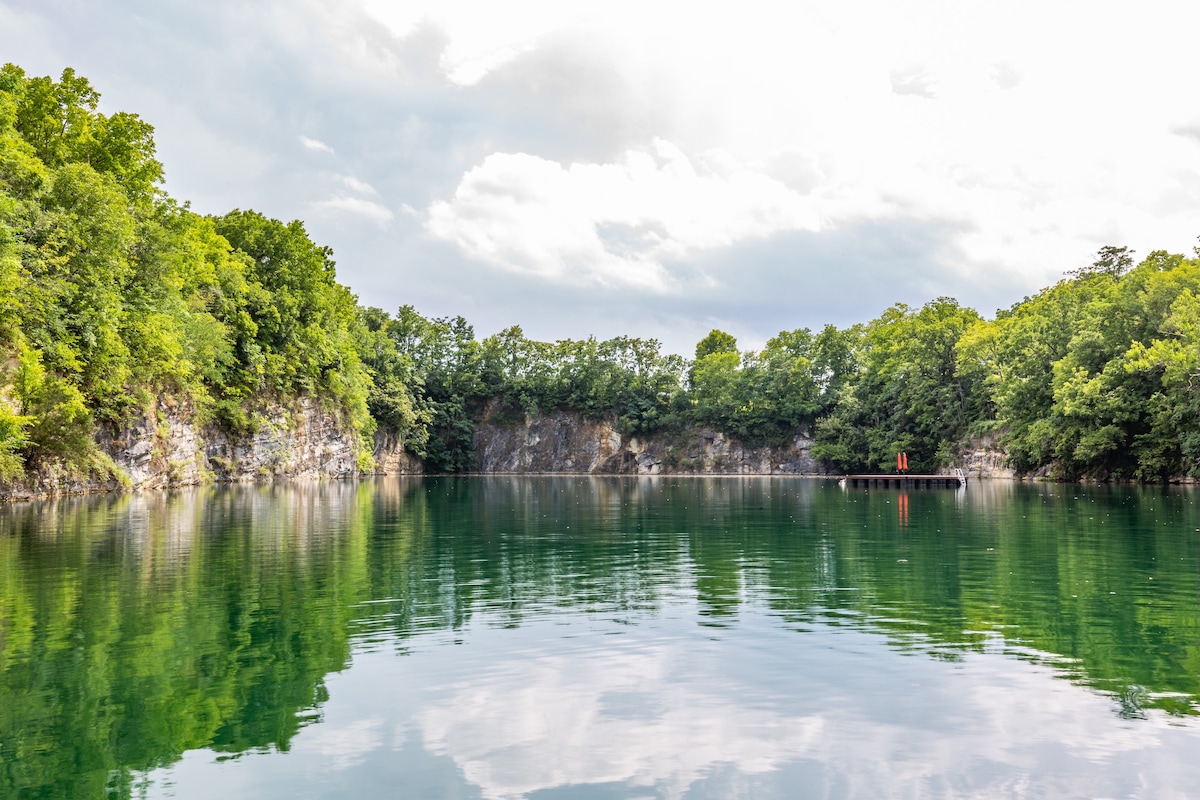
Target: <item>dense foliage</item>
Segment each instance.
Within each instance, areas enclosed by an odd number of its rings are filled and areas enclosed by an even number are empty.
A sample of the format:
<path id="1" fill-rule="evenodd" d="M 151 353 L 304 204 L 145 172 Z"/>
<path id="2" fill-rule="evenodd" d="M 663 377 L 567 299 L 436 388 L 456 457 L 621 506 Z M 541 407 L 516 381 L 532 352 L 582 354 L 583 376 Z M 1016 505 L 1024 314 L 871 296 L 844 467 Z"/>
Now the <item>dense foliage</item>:
<path id="1" fill-rule="evenodd" d="M 649 433 L 672 423 L 679 405 L 685 361 L 678 356 L 662 354 L 658 341 L 621 337 L 601 342 L 593 338 L 546 343 L 528 339 L 517 326 L 477 341 L 472 327 L 462 317 L 427 319 L 405 305 L 394 318 L 377 308 L 366 309 L 362 314 L 369 332 L 364 358 L 375 379 L 369 406 L 376 419 L 399 432 L 407 447 L 423 457 L 430 470 L 457 471 L 473 467 L 472 440 L 476 421 L 485 411 L 501 417 L 567 408 L 593 417 L 615 415 L 624 431 Z"/>
<path id="2" fill-rule="evenodd" d="M 235 427 L 253 427 L 266 399 L 285 401 L 300 394 L 319 395 L 343 410 L 353 428 L 365 433 L 372 424 L 366 409 L 369 379 L 360 359 L 356 299 L 336 281 L 330 251 L 312 244 L 299 221 L 286 225 L 249 211 L 207 219 L 176 203 L 161 190 L 162 168 L 156 159 L 151 127 L 133 114 L 97 112 L 99 94 L 69 68 L 59 79 L 29 77 L 11 64 L 0 70 L 0 344 L 9 355 L 2 364 L 8 395 L 0 406 L 0 478 L 14 480 L 30 467 L 56 463 L 78 473 L 104 472 L 105 458 L 95 445 L 94 428 L 145 413 L 157 397 L 168 396 Z"/>
<path id="3" fill-rule="evenodd" d="M 1014 467 L 1029 472 L 1046 468 L 1059 478 L 1091 477 L 1160 480 L 1180 474 L 1200 475 L 1200 261 L 1156 250 L 1132 270 L 1128 255 L 1113 265 L 1113 247 L 1102 250 L 1095 269 L 1086 269 L 968 331 L 958 346 L 960 372 L 983 380 L 990 407 L 986 418 L 1002 432 Z"/>
<path id="4" fill-rule="evenodd" d="M 898 452 L 907 452 L 911 471 L 928 473 L 947 462 L 972 421 L 977 418 L 983 403 L 980 379 L 957 369 L 956 348 L 962 333 L 981 319 L 975 311 L 963 308 L 950 298 L 938 298 L 916 312 L 901 304 L 893 307 L 863 329 L 858 342 L 861 365 L 830 414 L 820 419 L 816 455 L 845 469 L 889 470 Z"/>
<path id="5" fill-rule="evenodd" d="M 1110 478 L 1158 481 L 1184 475 L 1200 476 L 1200 262 L 1157 250 L 1135 267 L 1126 248 L 1105 247 L 1094 264 L 987 321 L 947 299 L 936 300 L 917 313 L 898 305 L 868 326 L 859 344 L 863 366 L 832 414 L 818 421 L 816 454 L 843 469 L 887 468 L 898 450 L 908 450 L 914 470 L 945 465 L 968 436 L 989 434 L 1008 451 L 1011 465 L 1023 473 L 1042 472 L 1061 479 Z"/>
<path id="6" fill-rule="evenodd" d="M 627 433 L 671 432 L 696 425 L 718 428 L 751 444 L 780 445 L 804 430 L 815 435 L 814 456 L 837 470 L 890 470 L 899 451 L 907 452 L 911 471 L 932 471 L 949 464 L 969 439 L 983 436 L 1007 449 L 1016 470 L 1067 479 L 1089 478 L 1160 481 L 1200 472 L 1200 260 L 1157 251 L 1135 267 L 1125 248 L 1103 248 L 1095 264 L 988 320 L 950 298 L 938 298 L 917 310 L 898 304 L 864 326 L 780 332 L 759 351 L 739 351 L 734 336 L 715 330 L 698 343 L 693 361 L 661 354 L 658 342 L 624 338 L 544 343 L 527 340 L 517 327 L 477 342 L 466 320 L 426 320 L 406 306 L 395 319 L 371 309 L 372 327 L 387 339 L 385 385 L 402 388 L 404 415 L 375 415 L 382 421 L 417 428 L 433 468 L 450 471 L 471 468 L 471 430 L 486 401 L 520 412 L 565 408 L 596 416 L 612 416 Z"/>
<path id="7" fill-rule="evenodd" d="M 1006 448 L 1016 470 L 1070 479 L 1084 477 L 1159 480 L 1200 473 L 1200 260 L 1158 251 L 1137 265 L 1126 248 L 1103 247 L 1094 263 L 990 320 L 946 297 L 916 309 L 897 304 L 866 325 L 782 331 L 760 350 L 740 351 L 735 337 L 717 329 L 698 343 L 692 360 L 664 353 L 656 339 L 534 341 L 515 326 L 480 340 L 464 318 L 425 318 L 408 305 L 393 314 L 363 306 L 337 281 L 331 251 L 312 242 L 300 222 L 283 223 L 249 210 L 202 217 L 165 195 L 150 126 L 132 113 L 100 114 L 96 90 L 68 68 L 56 82 L 9 65 L 0 70 L 0 397 L 0 481 L 49 465 L 83 473 L 106 471 L 106 458 L 96 444 L 96 428 L 146 414 L 164 398 L 234 430 L 254 429 L 266 405 L 311 395 L 340 410 L 369 463 L 368 435 L 381 425 L 436 472 L 472 469 L 477 422 L 560 410 L 613 419 L 624 433 L 674 435 L 696 425 L 720 429 L 753 445 L 781 445 L 803 431 L 815 436 L 814 456 L 837 470 L 889 469 L 898 451 L 907 451 L 912 471 L 930 471 L 948 464 L 969 438 L 986 436 Z"/>

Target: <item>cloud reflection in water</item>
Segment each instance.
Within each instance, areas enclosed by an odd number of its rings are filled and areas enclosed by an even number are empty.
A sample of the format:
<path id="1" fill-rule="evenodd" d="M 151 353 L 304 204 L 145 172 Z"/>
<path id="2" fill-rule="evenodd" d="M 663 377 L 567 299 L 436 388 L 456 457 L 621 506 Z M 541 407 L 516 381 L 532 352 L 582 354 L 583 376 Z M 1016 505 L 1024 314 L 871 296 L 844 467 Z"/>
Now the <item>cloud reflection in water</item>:
<path id="1" fill-rule="evenodd" d="M 636 787 L 657 787 L 670 797 L 678 797 L 715 765 L 729 762 L 745 773 L 766 773 L 786 761 L 815 751 L 824 725 L 819 716 L 789 716 L 764 707 L 740 704 L 736 693 L 718 695 L 675 680 L 686 653 L 679 648 L 660 646 L 638 651 L 628 648 L 590 654 L 586 659 L 549 655 L 527 662 L 505 664 L 475 681 L 460 685 L 451 700 L 424 709 L 418 719 L 427 745 L 434 753 L 452 755 L 469 781 L 480 786 L 489 800 L 516 799 L 536 790 L 568 785 L 623 782 Z"/>
<path id="2" fill-rule="evenodd" d="M 707 650 L 700 642 L 675 641 L 501 659 L 455 681 L 446 699 L 424 706 L 414 717 L 430 754 L 451 757 L 464 777 L 491 800 L 510 800 L 557 788 L 616 783 L 667 798 L 723 796 L 718 777 L 778 795 L 797 774 L 815 779 L 805 797 L 1183 796 L 1185 753 L 1200 744 L 1200 730 L 1170 724 L 1166 715 L 1115 724 L 1111 699 L 1065 681 L 1052 667 L 1016 661 L 999 653 L 968 653 L 954 664 L 894 651 L 875 634 L 818 628 L 806 636 L 780 630 L 777 649 L 727 642 Z"/>

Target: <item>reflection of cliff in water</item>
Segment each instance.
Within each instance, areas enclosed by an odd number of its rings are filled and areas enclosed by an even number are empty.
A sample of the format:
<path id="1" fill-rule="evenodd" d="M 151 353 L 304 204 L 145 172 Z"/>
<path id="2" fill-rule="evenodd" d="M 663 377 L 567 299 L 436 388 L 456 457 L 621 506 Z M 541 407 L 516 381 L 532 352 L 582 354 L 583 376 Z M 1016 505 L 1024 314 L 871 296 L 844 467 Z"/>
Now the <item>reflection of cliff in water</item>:
<path id="1" fill-rule="evenodd" d="M 106 788 L 126 797 L 130 773 L 173 762 L 186 750 L 205 746 L 232 753 L 271 746 L 284 750 L 305 719 L 296 711 L 316 708 L 323 696 L 323 676 L 344 667 L 350 657 L 346 627 L 356 592 L 364 587 L 366 525 L 351 484 L 324 483 L 282 490 L 265 487 L 190 490 L 185 492 L 75 498 L 0 507 L 0 726 L 0 795 L 76 798 L 105 796 Z"/>
<path id="2" fill-rule="evenodd" d="M 728 625 L 744 602 L 764 606 L 799 630 L 816 621 L 883 632 L 896 647 L 952 661 L 967 651 L 1001 651 L 1027 660 L 1051 663 L 1064 676 L 1108 692 L 1128 714 L 1144 706 L 1190 715 L 1200 700 L 1200 638 L 1194 570 L 1200 546 L 1181 529 L 1197 498 L 1189 490 L 974 483 L 968 491 L 907 492 L 905 525 L 900 525 L 900 491 L 840 492 L 829 482 L 791 479 L 575 478 L 440 478 L 415 484 L 403 505 L 410 524 L 393 522 L 417 536 L 372 536 L 372 595 L 377 601 L 355 622 L 358 636 L 395 642 L 432 627 L 460 628 L 475 614 L 509 625 L 568 606 L 636 619 L 682 593 L 694 599 L 703 624 Z M 376 503 L 375 520 L 385 520 L 384 504 Z"/>
<path id="3" fill-rule="evenodd" d="M 897 491 L 843 492 L 826 482 L 780 478 L 526 478 L 486 477 L 330 482 L 282 487 L 233 487 L 16 505 L 0 508 L 0 795 L 100 796 L 107 782 L 127 795 L 129 774 L 174 762 L 187 749 L 206 747 L 233 754 L 264 748 L 286 749 L 300 726 L 319 717 L 324 675 L 344 668 L 353 648 L 406 648 L 421 631 L 460 631 L 474 619 L 491 626 L 514 626 L 569 610 L 637 623 L 672 605 L 692 606 L 705 626 L 737 625 L 739 614 L 765 611 L 801 633 L 813 625 L 843 625 L 884 634 L 896 649 L 952 660 L 970 651 L 1001 651 L 1029 660 L 1053 662 L 1060 674 L 1109 692 L 1126 716 L 1154 706 L 1175 713 L 1197 713 L 1197 538 L 1179 533 L 1196 499 L 1186 491 L 973 484 L 968 497 L 952 492 L 908 492 L 906 525 L 902 526 Z"/>

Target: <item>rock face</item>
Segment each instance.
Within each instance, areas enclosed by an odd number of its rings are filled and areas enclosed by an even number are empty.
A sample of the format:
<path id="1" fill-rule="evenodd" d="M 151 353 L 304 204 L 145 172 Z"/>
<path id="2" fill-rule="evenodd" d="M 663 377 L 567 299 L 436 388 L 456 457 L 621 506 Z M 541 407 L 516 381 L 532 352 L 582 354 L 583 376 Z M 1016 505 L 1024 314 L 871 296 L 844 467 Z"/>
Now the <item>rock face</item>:
<path id="1" fill-rule="evenodd" d="M 80 481 L 48 470 L 21 484 L 0 487 L 0 499 L 18 499 L 63 494 L 176 487 L 218 482 L 360 477 L 355 436 L 336 413 L 310 398 L 302 398 L 285 407 L 275 407 L 255 433 L 235 436 L 214 425 L 198 426 L 191 411 L 162 401 L 122 429 L 101 431 L 97 442 L 113 463 L 112 477 Z M 799 431 L 789 444 L 778 447 L 751 447 L 717 430 L 700 428 L 650 437 L 627 436 L 617 430 L 614 419 L 586 419 L 577 413 L 561 411 L 530 415 L 516 420 L 498 415 L 493 403 L 478 426 L 473 441 L 478 471 L 485 473 L 792 475 L 828 475 L 809 453 L 814 442 L 807 431 Z M 1013 471 L 1004 465 L 1005 454 L 991 439 L 966 442 L 954 465 L 976 478 L 1014 478 Z M 394 434 L 382 430 L 375 435 L 372 451 L 375 475 L 416 474 L 423 471 L 420 461 L 407 452 Z"/>
<path id="2" fill-rule="evenodd" d="M 1015 471 L 1006 464 L 1007 452 L 1000 447 L 994 437 L 989 436 L 970 439 L 962 445 L 952 467 L 963 469 L 969 477 L 985 479 L 993 478 L 1002 479 L 1013 479 L 1017 477 Z"/>
<path id="3" fill-rule="evenodd" d="M 521 473 L 552 472 L 582 473 L 617 472 L 623 457 L 622 439 L 609 422 L 584 420 L 576 414 L 559 412 L 526 417 L 523 424 L 493 424 L 490 412 L 476 430 L 473 443 L 479 470 L 483 472 Z"/>
<path id="4" fill-rule="evenodd" d="M 237 437 L 215 425 L 197 426 L 192 410 L 161 402 L 119 430 L 102 430 L 97 437 L 100 448 L 112 461 L 113 477 L 78 480 L 52 470 L 33 476 L 24 483 L 0 488 L 0 498 L 17 499 L 54 495 L 197 485 L 212 482 L 241 482 L 280 479 L 349 478 L 363 475 L 358 466 L 356 439 L 337 414 L 310 398 L 301 398 L 289 407 L 274 407 L 256 432 Z M 420 473 L 420 463 L 406 452 L 394 436 L 377 434 L 372 451 L 376 462 L 371 474 Z"/>
<path id="5" fill-rule="evenodd" d="M 159 488 L 174 485 L 194 485 L 211 480 L 213 476 L 206 459 L 201 431 L 192 423 L 188 411 L 169 408 L 158 405 L 144 418 L 133 421 L 118 431 L 102 430 L 99 437 L 100 448 L 111 457 L 115 467 L 128 477 L 129 488 Z"/>
<path id="6" fill-rule="evenodd" d="M 210 430 L 204 446 L 204 455 L 217 480 L 235 482 L 273 478 L 303 479 L 323 477 L 344 478 L 358 476 L 357 445 L 353 435 L 344 426 L 336 413 L 320 408 L 317 403 L 305 398 L 297 401 L 295 409 L 275 409 L 257 431 L 246 437 L 232 438 L 218 430 Z"/>
<path id="7" fill-rule="evenodd" d="M 610 419 L 588 420 L 575 413 L 563 411 L 525 416 L 523 421 L 496 422 L 490 407 L 475 433 L 474 448 L 480 473 L 592 473 L 653 475 L 658 474 L 826 474 L 808 453 L 814 441 L 805 433 L 799 433 L 787 447 L 751 448 L 715 430 L 696 428 L 679 435 L 648 438 L 623 436 Z"/>
<path id="8" fill-rule="evenodd" d="M 633 437 L 628 444 L 637 466 L 636 472 L 640 474 L 679 473 L 707 474 L 822 475 L 829 474 L 809 454 L 814 441 L 806 432 L 798 432 L 789 444 L 781 447 L 749 447 L 723 433 L 709 429 L 693 429 L 675 441 L 654 439 L 643 441 Z"/>
<path id="9" fill-rule="evenodd" d="M 378 430 L 374 437 L 372 454 L 375 465 L 370 474 L 377 475 L 419 474 L 423 472 L 423 466 L 419 459 L 405 449 L 403 441 L 399 440 L 393 432 L 382 430 Z"/>

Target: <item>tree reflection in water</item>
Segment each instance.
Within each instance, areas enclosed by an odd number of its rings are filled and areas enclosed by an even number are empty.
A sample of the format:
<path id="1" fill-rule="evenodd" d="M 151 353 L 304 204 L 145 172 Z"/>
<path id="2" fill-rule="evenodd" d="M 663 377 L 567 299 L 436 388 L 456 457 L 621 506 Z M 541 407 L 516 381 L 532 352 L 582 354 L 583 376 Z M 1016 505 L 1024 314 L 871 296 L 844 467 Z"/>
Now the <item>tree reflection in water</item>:
<path id="1" fill-rule="evenodd" d="M 13 504 L 0 513 L 0 795 L 70 797 L 131 796 L 138 775 L 177 762 L 185 751 L 203 748 L 232 757 L 254 751 L 288 751 L 303 727 L 323 718 L 327 680 L 358 657 L 403 654 L 435 634 L 480 640 L 479 625 L 501 632 L 581 616 L 617 625 L 654 625 L 685 607 L 715 640 L 740 638 L 765 620 L 790 634 L 846 630 L 884 637 L 891 651 L 955 662 L 998 655 L 1029 661 L 1111 697 L 1115 713 L 1133 719 L 1156 713 L 1187 720 L 1198 710 L 1197 538 L 1183 526 L 1196 518 L 1194 491 L 973 483 L 965 498 L 953 492 L 843 492 L 824 482 L 787 479 L 486 478 L 411 479 L 216 488 Z M 831 720 L 814 712 L 784 718 L 734 704 L 729 730 L 744 732 L 739 741 L 688 739 L 691 750 L 737 752 L 740 743 L 784 754 L 805 751 Z M 522 684 L 497 683 L 481 674 L 472 705 L 431 703 L 419 713 L 426 743 L 445 752 L 494 714 L 514 716 Z M 645 691 L 668 693 L 671 685 L 650 680 L 594 681 L 598 692 L 583 706 L 566 697 L 559 707 L 597 714 L 578 734 L 592 744 Z M 716 708 L 715 695 L 681 686 L 688 697 L 660 720 L 664 737 L 678 708 Z M 621 673 L 621 647 L 607 646 L 586 656 L 610 677 Z M 382 729 L 359 719 L 342 731 L 354 741 L 381 742 Z M 552 683 L 579 670 L 534 658 L 529 667 Z M 698 736 L 713 717 L 698 716 L 685 723 Z M 628 654 L 640 675 L 649 651 Z M 681 780 L 713 763 L 703 758 Z"/>

